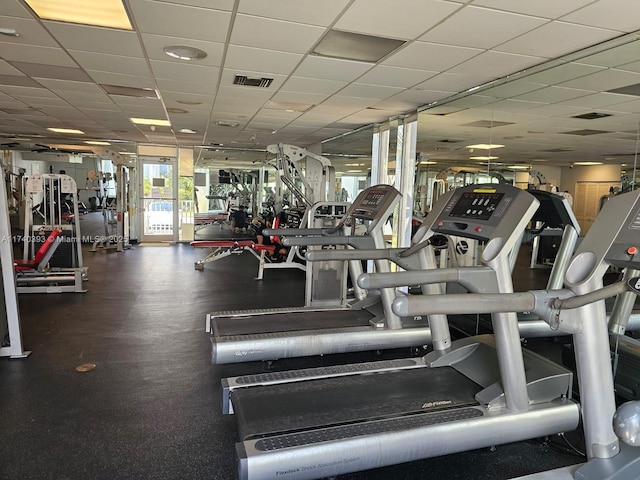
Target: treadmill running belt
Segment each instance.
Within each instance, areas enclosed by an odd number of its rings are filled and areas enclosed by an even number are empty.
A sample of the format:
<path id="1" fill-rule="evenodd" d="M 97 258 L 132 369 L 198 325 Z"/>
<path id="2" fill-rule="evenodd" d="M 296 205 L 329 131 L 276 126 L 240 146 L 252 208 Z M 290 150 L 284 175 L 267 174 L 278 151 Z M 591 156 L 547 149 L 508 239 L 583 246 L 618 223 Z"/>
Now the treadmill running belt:
<path id="1" fill-rule="evenodd" d="M 318 311 L 283 313 L 264 315 L 258 315 L 250 317 L 229 317 L 211 319 L 215 337 L 292 331 L 364 326 L 368 326 L 373 315 L 365 310 L 329 310 L 327 311 Z"/>
<path id="2" fill-rule="evenodd" d="M 234 389 L 231 395 L 241 440 L 245 440 L 277 433 L 292 432 L 318 427 L 336 425 L 367 420 L 476 404 L 475 395 L 482 388 L 451 367 L 423 368 L 340 377 L 268 386 Z"/>

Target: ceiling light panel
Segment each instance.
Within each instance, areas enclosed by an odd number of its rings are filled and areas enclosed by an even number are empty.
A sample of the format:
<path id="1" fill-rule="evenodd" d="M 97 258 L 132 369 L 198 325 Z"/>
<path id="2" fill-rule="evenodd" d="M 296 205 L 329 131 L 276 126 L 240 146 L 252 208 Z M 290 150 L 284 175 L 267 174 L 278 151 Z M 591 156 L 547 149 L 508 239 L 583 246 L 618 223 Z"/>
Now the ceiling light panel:
<path id="1" fill-rule="evenodd" d="M 121 0 L 102 0 L 99 2 L 88 2 L 85 0 L 25 0 L 38 16 L 42 19 L 97 26 L 128 30 L 132 30 L 131 24 L 123 4 Z"/>
<path id="2" fill-rule="evenodd" d="M 349 60 L 376 63 L 406 43 L 402 40 L 360 34 L 335 30 L 329 30 L 322 39 L 316 46 L 312 53 L 319 56 Z"/>

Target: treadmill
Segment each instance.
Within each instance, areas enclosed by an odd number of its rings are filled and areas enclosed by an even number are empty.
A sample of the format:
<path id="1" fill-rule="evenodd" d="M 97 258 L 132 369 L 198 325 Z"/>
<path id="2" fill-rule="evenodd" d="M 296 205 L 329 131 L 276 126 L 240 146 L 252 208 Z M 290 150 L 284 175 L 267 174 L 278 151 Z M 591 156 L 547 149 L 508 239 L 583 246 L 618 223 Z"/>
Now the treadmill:
<path id="1" fill-rule="evenodd" d="M 433 352 L 422 358 L 393 360 L 376 370 L 369 364 L 354 365 L 335 374 L 333 366 L 324 378 L 317 371 L 305 379 L 306 370 L 226 379 L 222 386 L 229 391 L 230 409 L 236 416 L 240 440 L 236 445 L 239 478 L 252 480 L 277 478 L 314 479 L 478 448 L 543 436 L 575 429 L 579 422 L 579 407 L 571 400 L 572 372 L 532 352 L 522 350 L 515 312 L 492 313 L 495 334 L 457 340 L 444 352 Z M 463 235 L 488 240 L 483 255 L 483 264 L 492 270 L 501 292 L 512 292 L 509 262 L 509 254 L 538 205 L 538 201 L 526 192 L 507 185 L 488 184 L 463 187 L 445 194 L 427 218 L 432 233 Z M 417 298 L 426 301 L 448 295 L 410 295 L 396 298 L 395 303 Z"/>
<path id="2" fill-rule="evenodd" d="M 396 294 L 394 288 L 382 288 L 377 302 L 360 302 L 347 308 L 335 308 L 327 309 L 308 307 L 221 312 L 208 315 L 209 329 L 212 333 L 212 364 L 222 364 L 360 351 L 420 346 L 431 343 L 430 331 L 425 320 L 420 316 L 404 319 L 394 314 L 390 308 Z M 377 185 L 366 189 L 356 198 L 338 224 L 332 228 L 272 230 L 275 235 L 296 235 L 283 238 L 284 245 L 303 245 L 352 248 L 383 249 L 386 245 L 382 230 L 384 224 L 396 207 L 400 199 L 400 193 L 391 185 Z M 367 225 L 367 232 L 363 235 L 346 234 L 359 222 Z M 388 260 L 375 260 L 376 272 L 390 272 Z M 320 269 L 319 274 L 328 273 Z"/>

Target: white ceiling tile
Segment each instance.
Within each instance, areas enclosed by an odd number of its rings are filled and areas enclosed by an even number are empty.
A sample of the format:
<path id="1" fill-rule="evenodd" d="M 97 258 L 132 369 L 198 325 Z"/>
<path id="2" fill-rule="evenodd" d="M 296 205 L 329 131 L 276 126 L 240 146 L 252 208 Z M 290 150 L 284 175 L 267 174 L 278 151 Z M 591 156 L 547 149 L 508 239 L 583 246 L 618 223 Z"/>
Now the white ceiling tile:
<path id="1" fill-rule="evenodd" d="M 541 84 L 552 85 L 576 78 L 595 73 L 604 69 L 604 67 L 600 67 L 589 65 L 585 65 L 581 63 L 573 62 L 566 64 L 557 66 L 544 71 L 527 76 L 525 81 Z M 520 82 L 515 82 L 519 84 Z"/>
<path id="2" fill-rule="evenodd" d="M 550 86 L 515 97 L 519 100 L 539 102 L 550 103 L 555 103 L 574 98 L 583 97 L 592 94 L 593 92 L 589 90 L 582 90 L 578 89 L 552 86 Z"/>
<path id="3" fill-rule="evenodd" d="M 388 65 L 429 71 L 442 72 L 483 52 L 483 50 L 473 48 L 442 45 L 424 42 L 413 42 L 381 63 Z"/>
<path id="4" fill-rule="evenodd" d="M 294 92 L 288 92 L 283 88 L 278 91 L 272 98 L 271 100 L 275 101 L 288 103 L 309 104 L 316 104 L 320 103 L 330 96 L 327 94 L 310 93 Z"/>
<path id="5" fill-rule="evenodd" d="M 147 77 L 130 75 L 101 71 L 87 70 L 87 72 L 96 83 L 101 84 L 124 86 L 138 88 L 155 88 L 156 85 L 151 77 Z"/>
<path id="6" fill-rule="evenodd" d="M 216 86 L 215 84 L 208 84 L 198 81 L 198 79 L 193 79 L 193 81 L 187 80 L 179 80 L 157 79 L 158 86 L 161 92 L 178 92 L 188 94 L 210 95 L 215 92 Z"/>
<path id="7" fill-rule="evenodd" d="M 413 109 L 419 106 L 428 104 L 446 98 L 457 92 L 447 91 L 421 90 L 414 89 L 409 89 L 390 98 L 387 100 L 394 101 L 407 102 L 411 104 Z M 375 105 L 378 106 L 382 104 L 378 103 Z"/>
<path id="8" fill-rule="evenodd" d="M 590 4 L 594 0 L 564 0 L 560 1 L 554 0 L 543 0 L 514 2 L 513 0 L 475 0 L 474 5 L 488 7 L 518 13 L 537 16 L 550 19 L 556 19 L 586 5 Z"/>
<path id="9" fill-rule="evenodd" d="M 456 74 L 446 72 L 448 73 L 441 73 L 415 86 L 414 89 L 436 90 L 460 92 L 489 81 L 493 77 L 487 76 L 483 76 L 475 74 Z"/>
<path id="10" fill-rule="evenodd" d="M 290 76 L 281 88 L 283 91 L 294 92 L 313 92 L 319 94 L 330 95 L 342 89 L 348 83 L 345 81 L 340 81 L 307 77 L 295 76 Z"/>
<path id="11" fill-rule="evenodd" d="M 252 87 L 231 85 L 221 85 L 220 90 L 223 98 L 227 99 L 232 102 L 256 104 L 262 106 L 275 92 L 267 88 Z"/>
<path id="12" fill-rule="evenodd" d="M 31 18 L 31 15 L 19 0 L 3 0 L 2 7 L 2 15 L 5 15 L 9 17 L 26 17 Z"/>
<path id="13" fill-rule="evenodd" d="M 297 76 L 314 78 L 332 80 L 338 80 L 350 82 L 354 80 L 372 68 L 372 64 L 343 60 L 311 56 L 305 58 L 294 73 Z"/>
<path id="14" fill-rule="evenodd" d="M 328 99 L 320 105 L 313 108 L 319 108 L 321 111 L 327 107 L 334 108 L 343 108 L 348 111 L 358 110 L 375 104 L 378 100 L 374 98 L 363 98 L 359 97 L 342 95 L 342 91 L 340 95 L 336 95 Z"/>
<path id="15" fill-rule="evenodd" d="M 336 29 L 372 35 L 401 39 L 414 39 L 444 19 L 458 9 L 460 5 L 434 0 L 395 0 L 391 9 L 387 0 L 356 0 L 334 25 Z"/>
<path id="16" fill-rule="evenodd" d="M 420 38 L 420 40 L 435 43 L 488 49 L 514 38 L 544 24 L 547 20 L 540 18 L 470 6 L 467 6 L 454 14 L 444 22 L 436 26 Z M 495 27 L 500 24 L 500 28 Z"/>
<path id="17" fill-rule="evenodd" d="M 226 69 L 238 69 L 269 73 L 288 75 L 296 66 L 304 56 L 297 54 L 233 45 L 229 45 L 225 66 Z"/>
<path id="18" fill-rule="evenodd" d="M 219 67 L 196 65 L 185 63 L 167 62 L 152 60 L 150 62 L 156 79 L 180 80 L 184 78 L 195 79 L 204 83 L 211 85 L 217 84 L 220 71 Z"/>
<path id="19" fill-rule="evenodd" d="M 16 44 L 0 41 L 0 57 L 7 61 L 17 61 L 22 62 L 26 59 L 29 59 L 29 63 L 45 65 L 51 65 L 71 67 L 78 67 L 69 55 L 65 51 L 60 48 L 44 47 Z"/>
<path id="20" fill-rule="evenodd" d="M 575 106 L 597 109 L 603 107 L 611 107 L 621 103 L 625 103 L 629 101 L 629 96 L 609 93 L 597 93 L 567 100 L 558 102 L 558 103 Z"/>
<path id="21" fill-rule="evenodd" d="M 543 59 L 536 57 L 523 55 L 519 55 L 493 51 L 487 51 L 450 69 L 449 72 L 454 73 L 470 75 L 477 75 L 481 78 L 486 79 L 497 79 L 509 74 L 522 70 L 541 63 Z"/>
<path id="22" fill-rule="evenodd" d="M 243 0 L 238 7 L 238 12 L 247 14 L 296 22 L 304 24 L 324 26 L 328 26 L 333 23 L 335 19 L 349 3 L 349 0 L 323 0 L 321 3 L 316 0 L 280 0 L 277 2 L 266 2 L 263 0 Z"/>
<path id="23" fill-rule="evenodd" d="M 306 53 L 310 50 L 325 32 L 326 28 L 282 21 L 246 15 L 238 15 L 235 20 L 230 42 L 232 44 L 285 52 Z M 292 43 L 292 38 L 296 39 Z"/>
<path id="24" fill-rule="evenodd" d="M 558 116 L 568 117 L 578 115 L 589 111 L 583 108 L 565 105 L 559 105 L 547 104 L 549 105 L 534 108 L 529 110 L 530 113 L 534 115 L 551 116 L 551 117 Z"/>
<path id="25" fill-rule="evenodd" d="M 37 108 L 41 106 L 63 106 L 69 104 L 63 99 L 58 97 L 42 98 L 32 97 L 16 96 L 17 99 L 21 101 L 30 106 Z M 0 102 L 2 101 L 0 98 Z"/>
<path id="26" fill-rule="evenodd" d="M 565 82 L 559 84 L 564 87 L 578 88 L 596 91 L 607 91 L 613 89 L 635 84 L 640 82 L 640 74 L 633 72 L 629 72 L 621 70 L 611 69 L 606 70 Z"/>
<path id="27" fill-rule="evenodd" d="M 580 59 L 576 62 L 583 64 L 605 67 L 617 67 L 621 65 L 636 61 L 638 60 L 638 51 L 640 47 L 640 43 L 637 39 L 626 44 L 615 47 L 596 54 L 590 55 Z"/>
<path id="28" fill-rule="evenodd" d="M 341 96 L 363 97 L 370 99 L 382 100 L 392 96 L 404 90 L 403 88 L 395 87 L 390 87 L 375 85 L 369 85 L 361 83 L 352 83 L 339 92 Z"/>
<path id="29" fill-rule="evenodd" d="M 362 76 L 358 78 L 358 82 L 374 85 L 380 85 L 394 87 L 403 87 L 407 88 L 413 86 L 430 78 L 437 74 L 438 72 L 429 71 L 406 68 L 395 67 L 387 65 L 376 65 Z"/>
<path id="30" fill-rule="evenodd" d="M 520 112 L 528 110 L 536 107 L 543 106 L 547 103 L 539 102 L 534 102 L 524 101 L 512 99 L 506 99 L 493 103 L 489 104 L 492 111 L 510 112 Z"/>
<path id="31" fill-rule="evenodd" d="M 48 97 L 55 97 L 55 94 L 44 88 L 37 88 L 16 86 L 4 85 L 0 85 L 0 91 L 12 96 L 31 96 L 47 98 Z"/>
<path id="32" fill-rule="evenodd" d="M 504 52 L 536 56 L 547 58 L 554 58 L 617 36 L 618 32 L 562 22 L 555 21 L 546 24 L 517 38 L 498 46 L 496 50 Z"/>
<path id="33" fill-rule="evenodd" d="M 195 6 L 205 8 L 209 8 L 219 10 L 223 10 L 232 11 L 234 7 L 235 0 L 155 0 L 155 1 L 171 3 L 184 5 Z"/>
<path id="34" fill-rule="evenodd" d="M 640 4 L 635 0 L 600 0 L 567 15 L 561 20 L 579 24 L 619 31 L 620 32 L 631 32 L 640 29 L 640 22 L 638 18 L 640 14 Z"/>
<path id="35" fill-rule="evenodd" d="M 23 76 L 24 74 L 19 70 L 14 67 L 7 62 L 3 60 L 0 60 L 0 75 L 12 75 Z"/>
<path id="36" fill-rule="evenodd" d="M 188 62 L 189 64 L 215 66 L 220 66 L 224 55 L 225 43 L 199 40 L 186 38 L 172 37 L 165 35 L 157 35 L 146 33 L 141 34 L 145 49 L 150 59 L 164 61 L 174 61 L 177 63 L 186 63 L 177 59 L 173 59 L 166 54 L 163 49 L 168 46 L 187 46 L 197 48 L 208 54 L 204 59 L 195 60 Z"/>
<path id="37" fill-rule="evenodd" d="M 82 51 L 74 50 L 70 50 L 69 53 L 82 68 L 89 70 L 117 73 L 136 76 L 149 76 L 150 72 L 146 60 L 143 58 Z"/>
<path id="38" fill-rule="evenodd" d="M 619 70 L 628 71 L 638 73 L 640 73 L 640 60 L 638 61 L 637 61 L 625 64 L 618 67 Z"/>
<path id="39" fill-rule="evenodd" d="M 11 17 L 5 16 L 4 10 L 0 16 L 0 23 L 5 28 L 15 29 L 19 34 L 19 36 L 2 36 L 4 42 L 17 44 L 41 46 L 54 47 L 58 47 L 58 45 L 48 32 L 43 28 L 37 20 L 33 19 Z M 2 8 L 4 9 L 4 3 Z"/>
<path id="40" fill-rule="evenodd" d="M 224 42 L 227 37 L 231 15 L 230 11 L 215 10 L 147 0 L 129 0 L 139 31 L 145 33 L 162 34 L 175 37 L 190 38 L 213 42 Z"/>
<path id="41" fill-rule="evenodd" d="M 73 24 L 45 21 L 44 23 L 65 49 L 70 50 L 78 50 L 111 54 L 116 55 L 121 55 L 125 51 L 127 56 L 136 57 L 144 57 L 143 52 L 138 39 L 136 32 Z"/>

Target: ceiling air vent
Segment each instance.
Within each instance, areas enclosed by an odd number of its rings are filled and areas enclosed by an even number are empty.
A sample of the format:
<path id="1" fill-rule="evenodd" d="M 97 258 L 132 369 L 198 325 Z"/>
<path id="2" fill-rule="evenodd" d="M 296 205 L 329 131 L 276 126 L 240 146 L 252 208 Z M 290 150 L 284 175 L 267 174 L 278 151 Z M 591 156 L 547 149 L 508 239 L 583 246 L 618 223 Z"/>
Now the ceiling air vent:
<path id="1" fill-rule="evenodd" d="M 233 82 L 234 85 L 249 86 L 265 88 L 269 87 L 273 81 L 273 78 L 255 77 L 249 77 L 242 75 L 236 75 Z"/>

